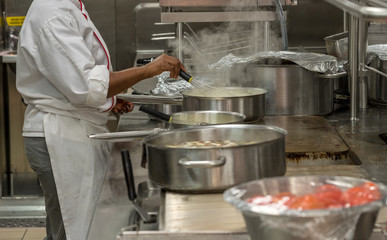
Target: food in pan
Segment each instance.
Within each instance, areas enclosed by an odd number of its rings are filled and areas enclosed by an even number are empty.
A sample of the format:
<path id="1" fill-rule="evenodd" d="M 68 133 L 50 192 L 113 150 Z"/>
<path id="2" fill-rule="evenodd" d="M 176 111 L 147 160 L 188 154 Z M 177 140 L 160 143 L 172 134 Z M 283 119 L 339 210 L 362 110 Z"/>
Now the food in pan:
<path id="1" fill-rule="evenodd" d="M 221 140 L 217 141 L 213 140 L 200 140 L 196 141 L 190 141 L 179 143 L 167 145 L 167 147 L 172 148 L 203 148 L 222 147 L 228 147 L 244 145 L 250 143 L 240 143 L 228 140 Z"/>
<path id="2" fill-rule="evenodd" d="M 259 195 L 248 199 L 248 202 L 255 205 L 263 205 L 279 209 L 290 209 L 305 210 L 320 209 L 345 208 L 364 204 L 381 199 L 381 195 L 377 185 L 371 182 L 367 182 L 360 185 L 350 188 L 346 190 L 342 190 L 337 186 L 330 184 L 324 184 L 317 188 L 314 193 L 311 193 L 300 196 L 298 196 L 289 192 L 282 192 L 275 195 L 265 195 L 267 196 Z"/>

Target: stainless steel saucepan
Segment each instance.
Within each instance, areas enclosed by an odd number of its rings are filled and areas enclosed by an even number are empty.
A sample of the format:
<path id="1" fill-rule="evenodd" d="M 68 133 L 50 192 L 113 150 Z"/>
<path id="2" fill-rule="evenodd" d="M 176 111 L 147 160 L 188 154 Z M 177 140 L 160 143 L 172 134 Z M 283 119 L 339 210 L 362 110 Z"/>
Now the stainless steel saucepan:
<path id="1" fill-rule="evenodd" d="M 138 109 L 152 116 L 162 120 L 166 122 L 165 126 L 161 128 L 157 128 L 150 130 L 129 131 L 123 132 L 102 133 L 90 134 L 88 138 L 115 141 L 119 141 L 130 140 L 134 138 L 139 138 L 147 136 L 152 135 L 159 132 L 169 131 L 170 129 L 185 128 L 191 128 L 195 127 L 208 125 L 227 124 L 235 124 L 242 123 L 246 117 L 244 114 L 239 113 L 235 112 L 215 111 L 189 111 L 176 113 L 169 115 L 143 105 Z"/>
<path id="2" fill-rule="evenodd" d="M 230 87 L 220 87 L 217 89 L 213 88 L 211 93 L 204 92 L 196 88 L 184 90 L 180 93 L 183 95 L 183 110 L 186 111 L 210 110 L 225 111 L 238 112 L 246 115 L 245 122 L 253 122 L 261 120 L 265 114 L 265 95 L 267 91 L 261 88 Z"/>
<path id="3" fill-rule="evenodd" d="M 166 122 L 169 129 L 180 128 L 194 127 L 199 126 L 221 124 L 230 124 L 243 123 L 246 116 L 240 113 L 233 112 L 217 111 L 189 111 L 176 113 L 168 115 L 164 113 L 148 107 L 141 104 L 139 110 L 144 112 L 152 116 L 160 119 Z"/>

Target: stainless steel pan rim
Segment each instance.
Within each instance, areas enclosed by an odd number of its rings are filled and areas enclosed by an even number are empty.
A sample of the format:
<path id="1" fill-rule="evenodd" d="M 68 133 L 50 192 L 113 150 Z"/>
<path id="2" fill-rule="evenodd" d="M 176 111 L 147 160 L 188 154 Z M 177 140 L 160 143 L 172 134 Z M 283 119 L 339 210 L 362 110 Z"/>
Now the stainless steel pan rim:
<path id="1" fill-rule="evenodd" d="M 236 87 L 219 87 L 219 94 L 222 94 L 222 90 L 232 90 L 236 91 L 241 90 L 239 91 L 244 91 L 246 92 L 239 94 L 241 95 L 221 96 L 216 96 L 205 95 L 201 89 L 194 88 L 188 89 L 181 91 L 182 96 L 183 95 L 184 100 L 184 96 L 188 96 L 197 98 L 210 99 L 214 99 L 233 98 L 237 98 L 254 96 L 261 95 L 267 93 L 267 90 L 266 90 L 262 88 L 256 88 Z"/>
<path id="2" fill-rule="evenodd" d="M 243 122 L 246 117 L 244 114 L 239 113 L 235 112 L 221 111 L 210 110 L 208 111 L 188 111 L 180 112 L 172 114 L 172 123 L 176 124 L 180 124 L 189 125 L 187 122 L 191 116 L 195 117 L 196 120 L 201 118 L 200 115 L 201 117 L 206 119 L 202 120 L 205 122 L 202 126 L 205 126 L 215 124 L 239 123 Z M 193 126 L 201 126 L 200 124 L 197 124 Z M 223 116 L 224 119 L 218 119 L 220 118 Z M 210 118 L 213 117 L 213 119 Z"/>
<path id="3" fill-rule="evenodd" d="M 249 129 L 260 130 L 258 129 L 267 130 L 271 130 L 287 136 L 287 131 L 284 129 L 276 126 L 266 125 L 255 125 L 235 124 L 221 124 L 223 125 L 200 126 L 193 128 L 184 128 L 169 130 L 170 131 L 159 132 L 146 137 L 142 141 L 151 147 L 161 149 L 172 149 L 164 145 L 156 144 L 152 143 L 152 140 L 157 138 L 161 135 L 172 135 L 178 132 L 182 132 L 186 133 L 193 132 L 199 132 L 204 130 L 217 129 Z M 231 146 L 227 147 L 222 147 L 222 149 L 235 148 L 242 147 L 240 146 Z M 193 150 L 204 150 L 199 148 L 198 149 L 188 148 L 180 148 L 178 149 Z M 209 148 L 204 149 L 217 149 L 217 147 Z M 264 142 L 270 142 L 269 140 Z M 258 143 L 252 143 L 253 145 Z"/>
<path id="4" fill-rule="evenodd" d="M 207 95 L 199 89 L 191 89 L 182 91 L 183 99 L 183 111 L 210 110 L 229 111 L 243 113 L 246 117 L 245 122 L 255 122 L 261 120 L 265 114 L 265 96 L 268 92 L 262 88 L 230 87 L 218 88 L 220 89 L 218 91 L 214 91 L 212 95 Z"/>

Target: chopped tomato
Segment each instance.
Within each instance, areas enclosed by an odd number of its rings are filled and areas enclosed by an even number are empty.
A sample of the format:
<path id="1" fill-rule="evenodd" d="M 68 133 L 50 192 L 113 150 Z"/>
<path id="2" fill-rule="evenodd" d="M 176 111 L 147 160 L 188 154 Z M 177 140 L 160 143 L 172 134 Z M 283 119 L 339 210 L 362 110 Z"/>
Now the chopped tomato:
<path id="1" fill-rule="evenodd" d="M 342 200 L 343 201 L 345 202 L 347 206 L 355 206 L 364 204 L 377 200 L 381 199 L 381 195 L 379 190 L 375 184 L 370 182 L 368 182 L 361 185 L 353 187 L 347 190 L 343 193 Z"/>
<path id="2" fill-rule="evenodd" d="M 326 208 L 339 208 L 344 206 L 344 205 L 342 201 L 342 195 L 343 193 L 341 189 L 336 186 L 330 184 L 326 184 L 319 187 L 316 192 L 315 195 L 319 200 L 323 202 Z"/>
<path id="3" fill-rule="evenodd" d="M 371 201 L 379 200 L 381 197 L 380 191 L 379 190 L 376 184 L 371 182 L 367 182 L 363 184 L 362 183 L 361 187 L 365 188 L 366 194 L 367 194 L 367 198 Z"/>
<path id="4" fill-rule="evenodd" d="M 305 210 L 331 208 L 338 208 L 356 206 L 368 203 L 377 200 L 381 199 L 381 194 L 376 184 L 367 181 L 366 183 L 350 188 L 345 191 L 343 191 L 335 185 L 329 184 L 324 184 L 317 188 L 315 192 L 301 196 L 297 196 L 289 192 L 282 192 L 272 195 L 258 195 L 248 199 L 248 202 L 257 205 L 270 205 L 275 208 L 280 207 L 284 207 L 292 209 Z"/>
<path id="5" fill-rule="evenodd" d="M 346 207 L 361 205 L 369 202 L 366 195 L 365 190 L 363 187 L 357 186 L 355 187 L 353 187 L 344 192 L 342 196 L 342 201 L 345 203 Z"/>
<path id="6" fill-rule="evenodd" d="M 308 195 L 301 196 L 295 199 L 289 206 L 289 208 L 294 209 L 301 210 L 320 209 L 325 208 L 325 204 L 318 199 L 315 195 L 311 194 L 306 194 Z"/>

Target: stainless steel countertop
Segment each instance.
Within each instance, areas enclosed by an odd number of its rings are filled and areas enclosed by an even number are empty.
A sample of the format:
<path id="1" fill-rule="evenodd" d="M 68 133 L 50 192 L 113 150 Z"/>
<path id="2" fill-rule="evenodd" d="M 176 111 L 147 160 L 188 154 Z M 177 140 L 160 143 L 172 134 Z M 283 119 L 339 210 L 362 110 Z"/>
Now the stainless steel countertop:
<path id="1" fill-rule="evenodd" d="M 141 137 L 131 141 L 119 142 L 114 142 L 114 148 L 111 155 L 106 173 L 104 182 L 95 212 L 88 239 L 115 239 L 121 229 L 128 226 L 130 215 L 133 211 L 132 206 L 128 198 L 120 154 L 121 149 L 128 149 L 131 155 L 136 184 L 140 183 L 147 180 L 147 171 L 140 166 L 142 155 L 142 148 Z M 387 167 L 387 145 L 377 136 L 381 132 L 387 132 L 387 108 L 370 107 L 369 109 L 360 111 L 359 117 L 359 121 L 353 122 L 349 120 L 350 113 L 348 109 L 337 112 L 325 117 L 328 122 L 334 127 L 348 146 L 350 147 L 351 157 L 356 158 L 361 161 L 360 168 L 365 169 L 369 176 L 374 179 L 387 184 L 387 174 L 385 174 Z M 139 112 L 136 107 L 133 112 L 120 117 L 117 129 L 118 132 L 125 131 L 151 129 L 164 126 L 161 123 L 149 120 L 148 115 Z M 383 223 L 387 222 L 387 216 L 386 211 L 382 211 L 379 215 L 379 222 Z M 373 233 L 371 240 L 385 239 L 381 233 Z M 155 235 L 152 239 L 157 239 Z"/>

